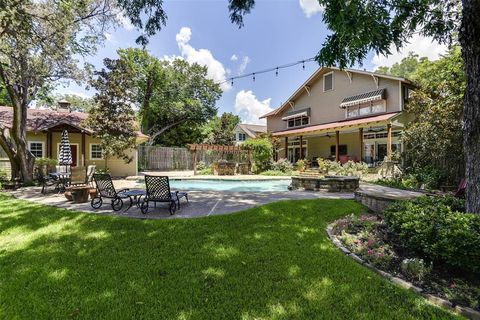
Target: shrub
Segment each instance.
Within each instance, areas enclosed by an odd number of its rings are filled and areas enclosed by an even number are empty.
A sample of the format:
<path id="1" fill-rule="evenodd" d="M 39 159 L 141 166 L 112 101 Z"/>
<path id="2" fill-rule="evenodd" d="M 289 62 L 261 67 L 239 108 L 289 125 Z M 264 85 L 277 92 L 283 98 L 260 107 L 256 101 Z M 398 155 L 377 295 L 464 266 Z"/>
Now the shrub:
<path id="1" fill-rule="evenodd" d="M 388 231 L 399 239 L 399 245 L 407 250 L 435 263 L 442 263 L 451 267 L 473 272 L 480 273 L 480 215 L 464 213 L 464 201 L 451 197 L 421 197 L 413 200 L 398 202 L 389 207 L 384 213 Z"/>
<path id="2" fill-rule="evenodd" d="M 273 146 L 270 140 L 267 137 L 263 138 L 249 139 L 242 144 L 243 149 L 251 150 L 254 164 L 254 168 L 253 168 L 255 172 L 260 172 L 266 170 L 270 164 L 273 154 Z"/>
<path id="3" fill-rule="evenodd" d="M 293 170 L 293 166 L 289 160 L 285 159 L 281 159 L 276 162 L 273 162 L 271 165 L 271 169 L 275 171 L 280 171 L 284 173 L 289 173 Z"/>
<path id="4" fill-rule="evenodd" d="M 306 162 L 303 160 L 301 159 L 296 162 L 295 166 L 298 171 L 304 171 L 306 167 Z"/>
<path id="5" fill-rule="evenodd" d="M 419 182 L 419 184 L 423 185 L 425 189 L 437 189 L 447 181 L 448 175 L 446 171 L 442 169 L 436 168 L 432 166 L 428 166 L 426 167 L 420 168 L 413 171 L 414 178 Z"/>
<path id="6" fill-rule="evenodd" d="M 196 169 L 199 171 L 201 171 L 209 168 L 205 162 L 203 161 L 199 161 L 196 166 Z"/>
<path id="7" fill-rule="evenodd" d="M 336 173 L 338 175 L 351 176 L 355 176 L 360 177 L 364 174 L 368 173 L 368 166 L 367 164 L 362 162 L 357 162 L 349 161 L 344 164 L 339 166 L 338 167 Z"/>
<path id="8" fill-rule="evenodd" d="M 268 170 L 261 173 L 259 174 L 266 176 L 289 176 L 293 173 L 291 171 L 287 172 L 285 172 L 278 170 Z"/>
<path id="9" fill-rule="evenodd" d="M 401 269 L 403 274 L 409 278 L 414 279 L 419 281 L 423 281 L 430 273 L 432 269 L 432 264 L 425 263 L 423 259 L 413 258 L 409 259 L 404 259 L 401 264 Z"/>

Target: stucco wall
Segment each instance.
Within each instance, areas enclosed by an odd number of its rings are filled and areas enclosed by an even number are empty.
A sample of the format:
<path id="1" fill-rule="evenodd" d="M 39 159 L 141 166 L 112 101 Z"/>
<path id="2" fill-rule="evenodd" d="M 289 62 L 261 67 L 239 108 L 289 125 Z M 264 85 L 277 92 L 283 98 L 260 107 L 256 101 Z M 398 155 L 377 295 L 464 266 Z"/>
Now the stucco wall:
<path id="1" fill-rule="evenodd" d="M 313 79 L 310 85 L 310 96 L 305 89 L 300 96 L 295 99 L 293 108 L 289 107 L 284 110 L 281 114 L 267 118 L 267 130 L 273 132 L 287 129 L 287 125 L 285 121 L 281 120 L 283 113 L 307 108 L 311 108 L 311 112 L 310 125 L 327 123 L 346 119 L 345 114 L 345 110 L 339 107 L 344 98 L 375 90 L 382 88 L 386 88 L 386 112 L 392 112 L 401 111 L 401 105 L 400 96 L 401 92 L 400 87 L 400 81 L 383 78 L 378 77 L 378 88 L 377 87 L 371 75 L 352 73 L 352 82 L 348 77 L 346 71 L 333 70 L 326 70 Z M 333 71 L 334 75 L 334 90 L 323 92 L 323 74 Z"/>

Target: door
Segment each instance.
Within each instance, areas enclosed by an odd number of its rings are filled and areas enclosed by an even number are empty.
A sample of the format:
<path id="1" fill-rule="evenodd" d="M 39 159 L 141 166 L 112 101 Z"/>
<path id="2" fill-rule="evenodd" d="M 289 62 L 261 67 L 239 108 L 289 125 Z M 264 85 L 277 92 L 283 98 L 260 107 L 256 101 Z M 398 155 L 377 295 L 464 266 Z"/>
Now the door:
<path id="1" fill-rule="evenodd" d="M 377 161 L 384 161 L 384 160 L 387 155 L 387 146 L 386 142 L 385 144 L 382 143 L 383 144 L 378 143 L 380 144 L 377 144 Z"/>
<path id="2" fill-rule="evenodd" d="M 71 146 L 72 161 L 72 165 L 70 166 L 75 167 L 77 166 L 77 158 L 78 152 L 77 147 L 79 146 L 75 145 L 71 145 L 70 148 Z"/>

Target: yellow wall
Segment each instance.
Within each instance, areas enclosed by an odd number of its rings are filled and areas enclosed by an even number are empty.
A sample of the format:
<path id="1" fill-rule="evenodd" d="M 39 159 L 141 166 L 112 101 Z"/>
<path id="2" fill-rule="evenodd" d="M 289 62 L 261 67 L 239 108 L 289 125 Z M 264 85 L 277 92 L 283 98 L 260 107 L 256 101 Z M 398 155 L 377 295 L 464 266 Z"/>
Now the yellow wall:
<path id="1" fill-rule="evenodd" d="M 105 165 L 105 161 L 102 159 L 91 159 L 91 144 L 99 143 L 99 140 L 88 135 L 85 138 L 85 158 L 82 157 L 82 141 L 81 134 L 77 133 L 71 133 L 69 136 L 69 140 L 71 144 L 77 144 L 77 164 L 80 166 L 96 165 L 100 169 L 104 169 Z M 108 159 L 108 166 L 113 176 L 132 176 L 138 174 L 137 167 L 137 154 L 136 149 L 132 149 L 127 152 L 128 155 L 133 157 L 133 161 L 127 164 L 124 160 L 117 158 Z M 29 132 L 27 135 L 27 141 L 32 142 L 44 142 L 43 154 L 44 158 L 48 156 L 47 145 L 47 135 L 44 133 L 35 133 Z M 61 132 L 54 132 L 52 135 L 52 158 L 58 159 L 58 152 L 61 139 Z M 0 159 L 0 167 L 9 167 L 8 159 Z"/>

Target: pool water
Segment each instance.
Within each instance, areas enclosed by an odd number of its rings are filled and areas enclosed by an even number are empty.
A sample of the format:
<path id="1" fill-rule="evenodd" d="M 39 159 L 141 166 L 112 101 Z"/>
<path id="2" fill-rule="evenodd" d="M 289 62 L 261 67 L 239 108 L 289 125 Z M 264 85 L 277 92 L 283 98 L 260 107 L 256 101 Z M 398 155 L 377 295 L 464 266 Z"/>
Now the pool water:
<path id="1" fill-rule="evenodd" d="M 291 180 L 246 180 L 242 181 L 238 180 L 208 180 L 186 179 L 170 179 L 170 189 L 187 191 L 191 190 L 219 191 L 251 192 L 261 192 L 284 191 L 288 191 L 287 187 L 291 184 Z"/>

